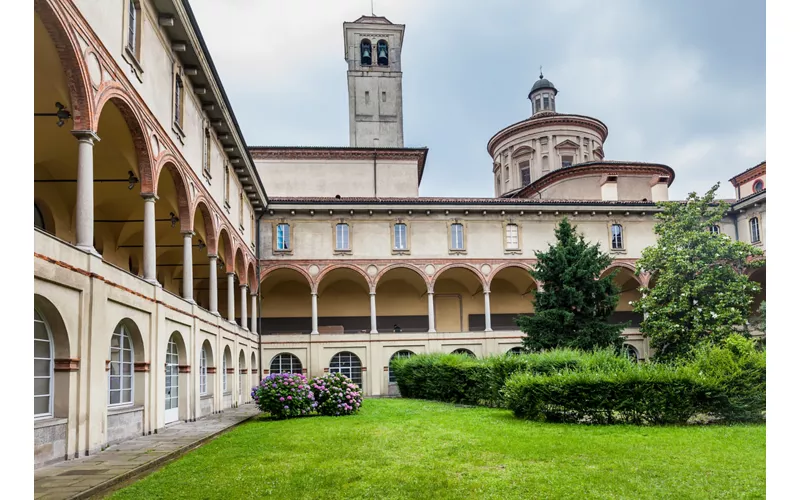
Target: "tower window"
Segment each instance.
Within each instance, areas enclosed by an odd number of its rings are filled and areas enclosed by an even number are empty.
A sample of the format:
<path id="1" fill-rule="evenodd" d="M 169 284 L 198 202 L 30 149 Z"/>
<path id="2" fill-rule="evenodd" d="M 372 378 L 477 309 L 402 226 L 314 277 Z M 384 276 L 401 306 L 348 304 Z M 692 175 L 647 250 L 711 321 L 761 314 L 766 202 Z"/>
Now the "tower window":
<path id="1" fill-rule="evenodd" d="M 384 40 L 379 40 L 377 44 L 377 60 L 379 66 L 388 66 L 389 62 L 388 55 L 388 43 Z"/>
<path id="2" fill-rule="evenodd" d="M 545 110 L 549 110 L 550 108 L 550 96 L 546 94 L 544 95 L 543 96 L 543 109 Z"/>
<path id="3" fill-rule="evenodd" d="M 372 65 L 372 46 L 370 41 L 366 39 L 362 39 L 360 47 L 361 61 L 361 65 L 369 66 Z"/>
<path id="4" fill-rule="evenodd" d="M 381 96 L 381 100 L 382 102 L 386 102 L 386 92 L 384 91 L 382 91 Z"/>
<path id="5" fill-rule="evenodd" d="M 538 97 L 536 97 L 535 100 L 535 112 L 537 112 L 541 111 L 541 99 Z"/>
<path id="6" fill-rule="evenodd" d="M 611 229 L 611 246 L 612 250 L 620 250 L 624 249 L 623 234 L 623 227 L 619 224 L 612 224 Z"/>
<path id="7" fill-rule="evenodd" d="M 505 169 L 505 181 L 508 182 L 509 182 L 510 178 L 510 175 L 509 166 L 506 166 Z"/>
<path id="8" fill-rule="evenodd" d="M 370 103 L 370 98 L 369 91 L 365 91 L 365 104 L 369 105 Z"/>
<path id="9" fill-rule="evenodd" d="M 531 182 L 530 170 L 528 161 L 524 161 L 519 164 L 520 169 L 521 183 L 522 187 L 529 185 Z"/>

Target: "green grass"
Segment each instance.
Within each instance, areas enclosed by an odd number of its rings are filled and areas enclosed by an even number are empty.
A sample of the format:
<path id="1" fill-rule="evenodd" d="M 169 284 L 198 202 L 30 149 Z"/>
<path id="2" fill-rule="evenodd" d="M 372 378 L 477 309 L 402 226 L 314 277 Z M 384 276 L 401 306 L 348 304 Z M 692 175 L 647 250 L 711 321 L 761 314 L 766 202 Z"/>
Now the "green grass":
<path id="1" fill-rule="evenodd" d="M 636 498 L 765 498 L 765 425 L 659 427 L 597 426 L 534 423 L 514 419 L 509 411 L 483 408 L 466 408 L 435 402 L 395 399 L 367 399 L 359 415 L 344 417 L 316 417 L 282 421 L 258 419 L 244 424 L 111 496 L 115 499 L 234 499 L 255 498 L 352 499 L 431 499 Z"/>

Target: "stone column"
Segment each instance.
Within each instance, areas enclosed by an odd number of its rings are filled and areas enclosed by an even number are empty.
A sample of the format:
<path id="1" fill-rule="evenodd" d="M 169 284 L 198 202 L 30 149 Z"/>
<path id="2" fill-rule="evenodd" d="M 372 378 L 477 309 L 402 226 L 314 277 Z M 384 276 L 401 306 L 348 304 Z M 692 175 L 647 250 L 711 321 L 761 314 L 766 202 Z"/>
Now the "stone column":
<path id="1" fill-rule="evenodd" d="M 428 312 L 429 328 L 428 333 L 436 333 L 435 326 L 434 291 L 428 291 Z"/>
<path id="2" fill-rule="evenodd" d="M 217 295 L 218 291 L 217 289 L 218 285 L 217 280 L 217 255 L 209 255 L 209 309 L 212 314 L 219 315 L 218 308 L 218 299 Z"/>
<path id="3" fill-rule="evenodd" d="M 235 324 L 235 308 L 234 281 L 235 273 L 231 272 L 227 274 L 228 296 L 227 303 L 228 321 Z"/>
<path id="4" fill-rule="evenodd" d="M 258 319 L 257 312 L 256 314 L 257 308 L 257 293 L 251 293 L 251 324 L 250 331 L 253 333 L 257 333 Z"/>
<path id="5" fill-rule="evenodd" d="M 183 243 L 183 298 L 191 303 L 196 303 L 193 299 L 193 267 L 192 244 L 192 239 L 195 233 L 192 231 L 186 231 L 182 233 L 184 238 Z"/>
<path id="6" fill-rule="evenodd" d="M 370 319 L 371 327 L 370 334 L 378 333 L 377 329 L 376 306 L 376 299 L 375 292 L 370 292 L 369 297 L 370 295 Z"/>
<path id="7" fill-rule="evenodd" d="M 157 198 L 154 194 L 143 194 L 144 202 L 144 222 L 143 249 L 144 279 L 154 285 L 158 285 L 156 277 L 156 240 L 155 217 L 155 202 Z"/>
<path id="8" fill-rule="evenodd" d="M 490 290 L 484 290 L 485 306 L 485 332 L 492 332 L 491 321 L 490 296 Z"/>
<path id="9" fill-rule="evenodd" d="M 86 131 L 72 131 L 73 135 L 78 139 L 78 160 L 76 214 L 76 246 L 83 250 L 99 256 L 99 254 L 94 247 L 94 238 L 93 234 L 94 224 L 94 212 L 93 189 L 94 176 L 93 171 L 93 145 L 101 139 L 93 132 L 87 129 Z"/>
<path id="10" fill-rule="evenodd" d="M 311 295 L 312 299 L 312 329 L 311 334 L 319 334 L 318 329 L 318 323 L 317 300 L 317 293 L 312 293 Z"/>
<path id="11" fill-rule="evenodd" d="M 240 284 L 240 296 L 241 310 L 240 325 L 243 329 L 247 330 L 247 316 L 248 318 L 247 309 L 247 284 Z"/>

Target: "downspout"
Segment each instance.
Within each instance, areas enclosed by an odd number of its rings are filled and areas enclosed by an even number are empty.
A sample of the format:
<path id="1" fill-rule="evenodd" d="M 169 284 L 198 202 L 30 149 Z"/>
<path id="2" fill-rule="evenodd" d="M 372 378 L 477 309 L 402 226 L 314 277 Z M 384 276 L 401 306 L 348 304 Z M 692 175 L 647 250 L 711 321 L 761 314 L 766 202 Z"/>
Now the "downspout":
<path id="1" fill-rule="evenodd" d="M 261 333 L 262 329 L 261 302 L 262 302 L 260 293 L 261 285 L 261 260 L 260 251 L 261 247 L 260 238 L 260 222 L 262 218 L 266 213 L 266 206 L 261 211 L 257 219 L 256 226 L 256 246 L 257 268 L 258 281 L 257 296 L 257 323 L 258 349 L 258 381 L 260 381 L 263 373 L 262 360 Z"/>
<path id="2" fill-rule="evenodd" d="M 373 171 L 374 191 L 374 197 L 377 198 L 377 150 L 374 150 L 373 165 Z"/>

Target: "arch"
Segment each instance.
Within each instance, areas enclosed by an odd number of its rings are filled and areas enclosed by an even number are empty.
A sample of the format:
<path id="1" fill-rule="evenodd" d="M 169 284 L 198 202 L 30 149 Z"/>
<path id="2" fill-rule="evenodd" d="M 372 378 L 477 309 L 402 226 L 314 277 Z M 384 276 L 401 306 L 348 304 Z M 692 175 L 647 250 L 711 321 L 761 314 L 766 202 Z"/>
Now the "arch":
<path id="1" fill-rule="evenodd" d="M 53 415 L 54 383 L 54 341 L 48 324 L 45 319 L 34 306 L 34 347 L 33 351 L 34 375 L 34 418 L 49 417 Z"/>
<path id="2" fill-rule="evenodd" d="M 206 357 L 209 367 L 214 367 L 214 353 L 212 343 L 207 339 L 202 342 L 201 349 L 206 349 Z"/>
<path id="3" fill-rule="evenodd" d="M 258 367 L 256 354 L 254 350 L 251 354 L 251 358 L 250 362 L 251 368 L 251 372 L 253 376 L 252 385 L 255 387 L 258 383 L 259 372 Z"/>
<path id="4" fill-rule="evenodd" d="M 468 357 L 476 358 L 476 356 L 473 351 L 470 350 L 465 348 L 458 348 L 454 350 L 453 349 L 452 354 L 463 355 L 470 356 Z"/>
<path id="5" fill-rule="evenodd" d="M 370 40 L 365 38 L 366 39 L 362 39 L 359 45 L 359 57 L 362 65 L 372 65 L 372 46 Z"/>
<path id="6" fill-rule="evenodd" d="M 71 358 L 71 352 L 69 334 L 61 314 L 56 307 L 50 300 L 39 294 L 34 294 L 34 309 L 38 310 L 44 321 L 48 324 L 54 343 L 54 358 Z"/>
<path id="7" fill-rule="evenodd" d="M 436 282 L 443 274 L 449 270 L 459 268 L 465 269 L 469 271 L 476 276 L 479 282 L 483 287 L 484 291 L 489 289 L 488 284 L 484 276 L 474 267 L 466 264 L 458 263 L 452 263 L 443 267 L 436 272 L 433 277 L 431 281 L 431 288 L 435 287 Z"/>
<path id="8" fill-rule="evenodd" d="M 428 293 L 430 289 L 430 284 L 421 271 L 409 265 L 394 265 L 386 269 L 376 279 L 375 291 L 376 317 L 377 332 L 427 332 L 429 328 Z"/>
<path id="9" fill-rule="evenodd" d="M 170 340 L 174 341 L 177 346 L 178 350 L 178 360 L 179 364 L 184 365 L 189 364 L 187 358 L 187 350 L 185 341 L 181 332 L 175 329 L 170 335 L 167 341 L 164 345 L 164 349 L 166 350 L 166 345 Z"/>
<path id="10" fill-rule="evenodd" d="M 342 351 L 335 354 L 331 359 L 329 365 L 329 373 L 341 373 L 348 377 L 354 383 L 360 387 L 358 388 L 363 388 L 362 383 L 362 364 L 360 358 L 355 354 L 349 351 Z"/>
<path id="11" fill-rule="evenodd" d="M 198 372 L 199 378 L 199 392 L 201 396 L 212 394 L 214 393 L 214 384 L 209 382 L 209 367 L 213 367 L 213 353 L 211 344 L 207 339 L 202 342 L 200 351 L 199 366 Z M 211 373 L 213 381 L 213 369 Z"/>
<path id="12" fill-rule="evenodd" d="M 190 229 L 194 231 L 197 212 L 199 210 L 203 224 L 203 227 L 206 233 L 206 245 L 209 253 L 216 255 L 217 251 L 217 231 L 214 218 L 206 200 L 204 195 L 200 195 L 194 204 L 191 210 L 189 219 L 192 225 Z"/>
<path id="13" fill-rule="evenodd" d="M 527 154 L 531 154 L 533 151 L 532 147 L 526 146 L 520 146 L 516 148 L 515 147 L 514 151 L 511 156 L 513 158 L 519 158 Z"/>
<path id="14" fill-rule="evenodd" d="M 305 269 L 300 266 L 292 264 L 282 264 L 267 268 L 262 268 L 261 273 L 260 282 L 263 283 L 267 278 L 271 274 L 277 271 L 286 269 L 294 271 L 303 276 L 306 280 L 310 288 L 314 289 L 313 288 L 314 284 L 314 280 L 308 273 Z"/>
<path id="15" fill-rule="evenodd" d="M 369 291 L 374 291 L 373 282 L 364 270 L 355 265 L 343 263 L 332 265 L 326 268 L 320 273 L 312 287 L 312 292 L 318 292 L 320 286 L 323 282 L 326 276 L 331 273 L 339 270 L 350 269 L 363 277 L 368 287 Z"/>
<path id="16" fill-rule="evenodd" d="M 144 360 L 144 348 L 141 333 L 134 321 L 129 318 L 125 318 L 117 323 L 109 339 L 107 401 L 108 406 L 119 406 L 139 404 L 143 403 L 145 387 L 144 378 L 142 372 L 134 372 L 133 365 Z"/>
<path id="17" fill-rule="evenodd" d="M 234 271 L 237 275 L 240 284 L 244 284 L 247 283 L 247 271 L 245 266 L 245 262 L 244 253 L 241 247 L 237 247 L 235 251 L 234 264 Z"/>
<path id="18" fill-rule="evenodd" d="M 234 272 L 234 251 L 233 242 L 230 229 L 226 225 L 222 225 L 219 229 L 216 240 L 218 246 L 213 250 L 225 264 L 225 272 L 228 273 Z M 221 242 L 224 246 L 223 251 L 223 255 L 220 255 L 220 251 L 219 246 Z"/>
<path id="19" fill-rule="evenodd" d="M 47 233 L 52 235 L 56 235 L 56 224 L 50 208 L 47 203 L 35 196 L 34 201 L 34 209 L 35 213 L 34 220 L 34 226 Z"/>
<path id="20" fill-rule="evenodd" d="M 633 361 L 637 361 L 637 363 L 640 358 L 641 360 L 638 349 L 631 344 L 627 343 L 623 343 L 623 351 L 625 355 Z"/>
<path id="21" fill-rule="evenodd" d="M 247 358 L 243 349 L 241 349 L 238 358 L 238 366 L 237 371 L 238 375 L 238 400 L 240 404 L 243 403 L 244 390 L 243 388 L 246 383 L 247 371 Z"/>
<path id="22" fill-rule="evenodd" d="M 285 373 L 302 373 L 302 363 L 298 357 L 293 354 L 286 352 L 275 355 L 270 361 L 269 374 Z"/>
<path id="23" fill-rule="evenodd" d="M 630 272 L 633 278 L 638 282 L 640 286 L 643 286 L 642 280 L 636 273 L 636 266 L 632 263 L 624 261 L 614 261 L 605 269 L 601 273 L 600 277 L 604 277 L 608 275 L 616 269 L 626 270 Z"/>
<path id="24" fill-rule="evenodd" d="M 70 94 L 71 117 L 74 131 L 90 130 L 95 131 L 93 118 L 94 104 L 91 95 L 91 81 L 80 50 L 78 42 L 75 38 L 75 30 L 70 27 L 70 23 L 57 2 L 52 2 L 45 0 L 34 0 L 35 13 L 45 28 L 58 54 L 65 77 L 66 84 Z"/>
<path id="25" fill-rule="evenodd" d="M 506 269 L 513 268 L 517 268 L 521 269 L 525 271 L 529 274 L 531 280 L 537 288 L 540 286 L 540 283 L 534 279 L 530 273 L 534 268 L 534 266 L 522 263 L 512 262 L 504 263 L 499 266 L 492 271 L 487 278 L 488 283 L 491 290 L 491 284 L 495 277 L 502 271 Z"/>
<path id="26" fill-rule="evenodd" d="M 523 354 L 524 351 L 522 347 L 518 346 L 516 346 L 508 350 L 506 354 L 511 355 L 518 355 Z"/>
<path id="27" fill-rule="evenodd" d="M 377 53 L 377 61 L 379 66 L 389 66 L 389 49 L 388 42 L 383 39 L 379 39 L 376 45 Z"/>
<path id="28" fill-rule="evenodd" d="M 298 333 L 309 334 L 312 330 L 312 279 L 301 266 L 289 264 L 281 264 L 262 271 L 262 277 L 259 289 L 261 309 L 261 334 Z"/>
<path id="29" fill-rule="evenodd" d="M 250 288 L 250 294 L 258 292 L 259 282 L 258 277 L 256 271 L 256 267 L 255 262 L 251 260 L 247 266 L 247 270 L 248 284 Z M 254 310 L 251 314 L 255 314 Z"/>
<path id="30" fill-rule="evenodd" d="M 225 345 L 222 358 L 222 386 L 223 394 L 230 392 L 232 392 L 231 382 L 228 371 L 233 369 L 232 356 L 231 351 L 229 345 Z"/>
<path id="31" fill-rule="evenodd" d="M 431 282 L 426 274 L 421 270 L 417 267 L 410 264 L 402 263 L 394 263 L 386 267 L 379 272 L 374 279 L 375 287 L 379 285 L 382 277 L 389 272 L 395 269 L 401 268 L 408 269 L 418 274 L 423 280 L 430 290 Z"/>
<path id="32" fill-rule="evenodd" d="M 188 231 L 193 229 L 193 212 L 190 206 L 190 195 L 186 178 L 172 155 L 165 154 L 159 157 L 159 161 L 155 171 L 155 176 L 152 193 L 158 195 L 158 188 L 161 174 L 165 168 L 169 173 L 175 187 L 177 208 L 180 221 L 181 231 Z M 145 188 L 144 181 L 142 181 L 142 187 L 143 193 Z"/>
<path id="33" fill-rule="evenodd" d="M 153 156 L 150 146 L 150 142 L 147 138 L 144 124 L 136 111 L 137 105 L 131 99 L 123 88 L 116 83 L 111 82 L 102 84 L 101 89 L 96 97 L 95 109 L 98 110 L 94 118 L 92 130 L 97 131 L 105 106 L 110 102 L 116 106 L 126 123 L 132 138 L 137 159 L 138 174 L 141 186 L 141 193 L 155 193 Z"/>
<path id="34" fill-rule="evenodd" d="M 401 349 L 392 354 L 389 360 L 388 367 L 388 383 L 390 384 L 397 383 L 391 366 L 393 358 L 394 359 L 409 358 L 417 354 L 412 351 L 407 349 Z"/>

